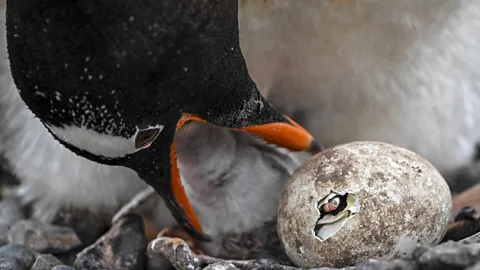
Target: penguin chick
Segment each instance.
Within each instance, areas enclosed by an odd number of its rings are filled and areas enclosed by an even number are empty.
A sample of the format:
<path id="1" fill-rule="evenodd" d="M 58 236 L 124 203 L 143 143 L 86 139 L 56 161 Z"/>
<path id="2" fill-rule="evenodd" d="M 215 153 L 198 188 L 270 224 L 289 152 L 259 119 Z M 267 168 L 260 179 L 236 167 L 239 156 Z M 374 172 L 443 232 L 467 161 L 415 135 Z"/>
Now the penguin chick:
<path id="1" fill-rule="evenodd" d="M 113 167 L 101 165 L 80 157 L 65 148 L 52 137 L 38 119 L 34 117 L 20 97 L 12 79 L 6 54 L 5 25 L 5 1 L 1 1 L 0 14 L 0 76 L 0 154 L 4 156 L 14 174 L 19 178 L 21 185 L 18 191 L 24 203 L 32 203 L 32 214 L 34 218 L 44 222 L 50 222 L 62 207 L 70 207 L 105 213 L 113 215 L 118 208 L 146 186 L 131 169 L 120 167 Z"/>
<path id="2" fill-rule="evenodd" d="M 182 182 L 195 210 L 200 222 L 206 233 L 212 237 L 213 241 L 200 243 L 203 251 L 209 255 L 225 258 L 236 259 L 249 259 L 267 256 L 280 257 L 283 253 L 276 234 L 275 223 L 279 197 L 284 186 L 295 169 L 300 165 L 302 160 L 292 153 L 265 143 L 245 133 L 222 129 L 203 123 L 192 123 L 183 127 L 176 135 L 177 153 L 179 167 L 181 171 Z M 154 222 L 161 227 L 170 227 L 176 224 L 164 205 L 160 201 L 155 212 Z"/>
<path id="3" fill-rule="evenodd" d="M 241 44 L 249 71 L 258 86 L 277 107 L 293 117 L 327 147 L 351 141 L 366 140 L 384 141 L 410 149 L 425 157 L 444 174 L 456 169 L 470 162 L 475 151 L 475 144 L 480 138 L 480 72 L 478 65 L 480 61 L 480 1 L 455 1 L 415 0 L 393 1 L 374 0 L 368 1 L 318 1 L 314 0 L 298 1 L 271 1 L 241 0 L 239 6 L 239 21 Z"/>

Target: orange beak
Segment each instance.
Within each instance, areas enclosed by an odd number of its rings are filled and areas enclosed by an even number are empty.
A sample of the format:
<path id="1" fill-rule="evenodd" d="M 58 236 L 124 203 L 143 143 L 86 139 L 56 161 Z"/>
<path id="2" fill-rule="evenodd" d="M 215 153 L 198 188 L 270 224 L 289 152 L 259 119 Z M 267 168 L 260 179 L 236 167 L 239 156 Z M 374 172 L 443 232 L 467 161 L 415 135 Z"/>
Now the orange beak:
<path id="1" fill-rule="evenodd" d="M 315 154 L 324 149 L 312 136 L 312 135 L 301 126 L 286 115 L 283 116 L 291 123 L 284 123 L 280 122 L 254 126 L 245 127 L 236 129 L 237 130 L 245 131 L 251 134 L 261 138 L 268 143 L 274 144 L 278 146 L 283 147 L 295 152 L 298 151 L 304 151 Z"/>
<path id="2" fill-rule="evenodd" d="M 281 122 L 238 128 L 232 128 L 235 130 L 244 131 L 261 138 L 267 142 L 282 147 L 286 148 L 292 151 L 306 151 L 314 154 L 321 151 L 323 148 L 305 129 L 288 117 L 285 116 L 290 123 L 279 123 Z M 171 188 L 174 198 L 184 213 L 188 223 L 195 231 L 197 238 L 208 240 L 212 238 L 205 234 L 184 190 L 180 177 L 177 165 L 175 150 L 175 143 L 173 142 L 171 146 L 170 158 L 171 164 Z M 194 121 L 207 122 L 207 121 L 193 114 L 183 114 L 176 126 L 177 132 L 187 121 Z"/>

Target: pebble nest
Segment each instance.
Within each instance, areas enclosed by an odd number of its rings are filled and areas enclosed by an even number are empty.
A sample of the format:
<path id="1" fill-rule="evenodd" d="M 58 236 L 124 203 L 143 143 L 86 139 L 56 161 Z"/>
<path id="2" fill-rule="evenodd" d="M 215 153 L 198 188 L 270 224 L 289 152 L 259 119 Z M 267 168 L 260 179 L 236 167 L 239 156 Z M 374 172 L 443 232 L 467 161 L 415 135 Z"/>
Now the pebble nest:
<path id="1" fill-rule="evenodd" d="M 301 269 L 292 266 L 291 262 L 271 259 L 243 260 L 224 260 L 203 255 L 195 255 L 184 240 L 176 238 L 160 237 L 148 243 L 145 237 L 143 219 L 135 214 L 127 214 L 111 225 L 90 213 L 66 210 L 58 215 L 53 224 L 46 224 L 29 218 L 28 209 L 21 206 L 15 197 L 6 195 L 9 188 L 18 182 L 11 180 L 12 176 L 0 170 L 0 182 L 3 196 L 0 202 L 0 270 L 27 270 L 80 270 L 87 269 L 160 270 L 177 269 L 182 270 L 213 269 L 217 270 L 230 269 L 271 269 L 290 270 Z M 442 242 L 437 245 L 417 246 L 410 261 L 400 259 L 387 261 L 371 260 L 362 262 L 354 266 L 341 269 L 469 269 L 467 270 L 480 269 L 480 216 L 472 207 L 465 207 L 451 224 L 450 228 Z M 338 268 L 321 267 L 315 269 L 326 270 Z"/>

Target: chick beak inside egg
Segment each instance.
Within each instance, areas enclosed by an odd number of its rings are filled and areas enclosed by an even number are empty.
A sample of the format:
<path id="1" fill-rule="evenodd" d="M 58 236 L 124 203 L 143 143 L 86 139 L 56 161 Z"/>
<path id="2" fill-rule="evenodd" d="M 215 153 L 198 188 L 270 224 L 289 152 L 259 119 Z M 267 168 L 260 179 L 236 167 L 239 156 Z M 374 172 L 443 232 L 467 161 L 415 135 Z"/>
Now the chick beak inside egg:
<path id="1" fill-rule="evenodd" d="M 341 197 L 339 194 L 328 201 L 327 203 L 323 204 L 322 208 L 323 212 L 328 213 L 332 212 L 333 211 L 337 210 L 340 205 L 341 201 Z"/>
<path id="2" fill-rule="evenodd" d="M 316 206 L 319 212 L 319 217 L 313 229 L 313 235 L 322 242 L 333 236 L 335 234 L 343 227 L 347 220 L 360 211 L 360 204 L 358 198 L 355 194 L 351 193 L 339 194 L 332 191 L 330 194 L 320 200 L 317 206 Z"/>

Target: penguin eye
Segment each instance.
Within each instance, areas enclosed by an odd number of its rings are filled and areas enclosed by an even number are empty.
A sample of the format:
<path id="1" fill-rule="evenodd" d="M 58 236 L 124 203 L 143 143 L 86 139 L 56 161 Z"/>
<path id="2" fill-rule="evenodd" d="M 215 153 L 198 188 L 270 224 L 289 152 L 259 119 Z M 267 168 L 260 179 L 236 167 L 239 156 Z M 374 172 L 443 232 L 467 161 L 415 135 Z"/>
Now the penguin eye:
<path id="1" fill-rule="evenodd" d="M 154 128 L 150 129 L 147 129 L 139 131 L 135 139 L 135 147 L 138 149 L 149 147 L 152 142 L 156 139 L 159 134 L 161 130 L 158 128 Z"/>

